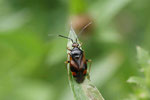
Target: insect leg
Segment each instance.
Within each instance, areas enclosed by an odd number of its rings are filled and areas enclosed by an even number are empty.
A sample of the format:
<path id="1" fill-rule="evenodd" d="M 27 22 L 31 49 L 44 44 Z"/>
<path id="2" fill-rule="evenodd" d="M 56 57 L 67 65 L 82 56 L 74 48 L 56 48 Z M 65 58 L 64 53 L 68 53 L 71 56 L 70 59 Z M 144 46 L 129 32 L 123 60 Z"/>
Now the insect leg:
<path id="1" fill-rule="evenodd" d="M 69 80 L 71 80 L 70 74 L 69 76 L 70 71 L 67 70 L 71 70 L 67 68 L 68 64 L 69 63 L 71 62 L 67 60 L 66 62 L 65 60 L 66 67 Z M 68 58 L 70 55 L 70 53 L 68 53 Z M 68 48 L 67 47 L 67 49 L 68 49 Z"/>
<path id="2" fill-rule="evenodd" d="M 91 70 L 91 68 L 92 60 L 90 59 L 86 61 L 90 63 L 89 70 L 89 74 Z"/>
<path id="3" fill-rule="evenodd" d="M 70 63 L 70 61 L 65 61 L 65 65 L 66 64 Z"/>
<path id="4" fill-rule="evenodd" d="M 64 62 L 66 65 L 66 70 L 67 68 L 67 64 L 71 62 L 70 61 L 66 61 Z"/>
<path id="5" fill-rule="evenodd" d="M 72 50 L 67 47 L 67 50 L 71 51 Z"/>
<path id="6" fill-rule="evenodd" d="M 82 45 L 82 42 L 80 42 L 79 49 Z"/>
<path id="7" fill-rule="evenodd" d="M 63 62 L 66 64 L 70 63 L 70 61 L 66 60 L 68 61 Z M 70 55 L 70 54 L 69 52 L 67 55 L 67 59 Z M 68 47 L 67 49 L 69 49 Z"/>
<path id="8" fill-rule="evenodd" d="M 65 61 L 66 66 L 67 74 L 69 78 L 70 81 L 71 79 L 71 78 L 68 71 L 70 69 L 67 69 L 68 62 L 69 63 L 71 62 L 69 61 Z"/>
<path id="9" fill-rule="evenodd" d="M 86 61 L 90 63 L 89 67 L 88 75 L 87 73 L 87 77 L 90 81 L 90 75 L 89 74 L 90 74 L 92 61 L 91 59 L 87 60 Z"/>

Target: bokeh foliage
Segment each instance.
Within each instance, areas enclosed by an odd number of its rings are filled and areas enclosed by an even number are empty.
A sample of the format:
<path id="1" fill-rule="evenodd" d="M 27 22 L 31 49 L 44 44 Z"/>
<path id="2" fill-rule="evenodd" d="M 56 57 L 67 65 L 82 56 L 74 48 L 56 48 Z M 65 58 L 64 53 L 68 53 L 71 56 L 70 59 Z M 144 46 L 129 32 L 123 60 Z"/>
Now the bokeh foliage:
<path id="1" fill-rule="evenodd" d="M 136 86 L 133 86 L 134 92 L 130 94 L 128 98 L 126 99 L 129 100 L 149 100 L 150 98 L 150 94 L 149 96 L 150 92 L 150 62 L 149 64 L 150 58 L 149 53 L 140 47 L 137 47 L 137 56 L 138 62 L 140 66 L 139 69 L 141 70 L 138 70 L 142 73 L 141 74 L 140 76 L 133 76 L 128 79 L 128 82 L 131 83 L 136 84 Z"/>
<path id="2" fill-rule="evenodd" d="M 127 81 L 130 76 L 137 76 L 142 74 L 139 71 L 136 56 L 136 46 L 139 45 L 147 50 L 150 50 L 149 40 L 150 34 L 150 18 L 149 7 L 150 1 L 148 0 L 82 0 L 84 4 L 83 8 L 72 10 L 72 6 L 77 6 L 80 2 L 80 0 L 73 0 L 70 2 L 66 0 L 2 0 L 0 2 L 0 100 L 69 100 L 73 97 L 69 88 L 67 73 L 64 62 L 67 58 L 66 49 L 67 40 L 48 35 L 51 34 L 57 34 L 68 35 L 69 29 L 68 23 L 69 15 L 73 13 L 77 14 L 84 11 L 92 17 L 94 21 L 94 29 L 88 41 L 83 41 L 83 48 L 86 54 L 86 57 L 92 59 L 91 80 L 100 90 L 106 100 L 121 100 L 128 97 L 130 93 L 133 93 L 132 85 L 128 84 Z M 73 5 L 72 3 L 77 4 L 77 5 Z"/>

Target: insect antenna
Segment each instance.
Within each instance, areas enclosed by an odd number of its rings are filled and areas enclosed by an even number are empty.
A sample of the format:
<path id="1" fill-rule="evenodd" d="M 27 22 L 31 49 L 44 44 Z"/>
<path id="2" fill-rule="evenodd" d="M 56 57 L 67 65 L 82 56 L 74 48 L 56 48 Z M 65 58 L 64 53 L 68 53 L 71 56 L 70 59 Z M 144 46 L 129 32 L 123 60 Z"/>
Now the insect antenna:
<path id="1" fill-rule="evenodd" d="M 77 42 L 77 37 L 76 39 L 76 44 Z"/>
<path id="2" fill-rule="evenodd" d="M 90 22 L 82 28 L 78 35 L 78 38 L 84 30 L 91 24 L 93 23 L 91 22 Z"/>
<path id="3" fill-rule="evenodd" d="M 59 34 L 48 34 L 48 37 L 58 37 Z"/>
<path id="4" fill-rule="evenodd" d="M 60 37 L 66 38 L 71 40 L 73 44 L 73 40 L 71 38 L 61 35 L 57 35 Z"/>

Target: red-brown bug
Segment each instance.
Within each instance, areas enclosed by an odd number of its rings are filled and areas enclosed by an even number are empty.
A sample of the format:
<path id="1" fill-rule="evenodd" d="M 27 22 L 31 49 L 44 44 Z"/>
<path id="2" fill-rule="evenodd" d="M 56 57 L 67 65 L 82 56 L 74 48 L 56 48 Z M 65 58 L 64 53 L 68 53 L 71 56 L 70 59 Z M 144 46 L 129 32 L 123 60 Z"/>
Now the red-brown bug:
<path id="1" fill-rule="evenodd" d="M 71 55 L 70 56 L 70 61 L 67 61 L 67 63 L 70 63 L 70 70 L 77 83 L 82 83 L 84 80 L 86 75 L 87 75 L 89 79 L 89 75 L 87 73 L 87 62 L 91 62 L 91 60 L 86 60 L 85 55 L 83 50 L 81 50 L 79 44 L 77 42 L 77 38 L 75 43 L 71 38 L 60 35 L 58 36 L 69 39 L 72 41 L 72 45 L 73 49 L 66 48 L 71 52 L 67 54 Z M 91 63 L 90 66 L 91 68 Z M 90 72 L 90 67 L 89 70 Z"/>

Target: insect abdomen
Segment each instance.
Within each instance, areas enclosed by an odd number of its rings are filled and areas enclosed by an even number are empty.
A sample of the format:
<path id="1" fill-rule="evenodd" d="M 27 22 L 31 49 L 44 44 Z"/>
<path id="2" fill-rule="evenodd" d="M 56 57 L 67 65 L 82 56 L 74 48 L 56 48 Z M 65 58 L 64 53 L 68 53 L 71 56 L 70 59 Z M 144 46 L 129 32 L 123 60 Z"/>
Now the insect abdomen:
<path id="1" fill-rule="evenodd" d="M 82 83 L 84 80 L 87 73 L 87 69 L 83 69 L 77 70 L 75 67 L 71 66 L 70 65 L 70 69 L 71 71 L 73 76 L 77 83 Z"/>

